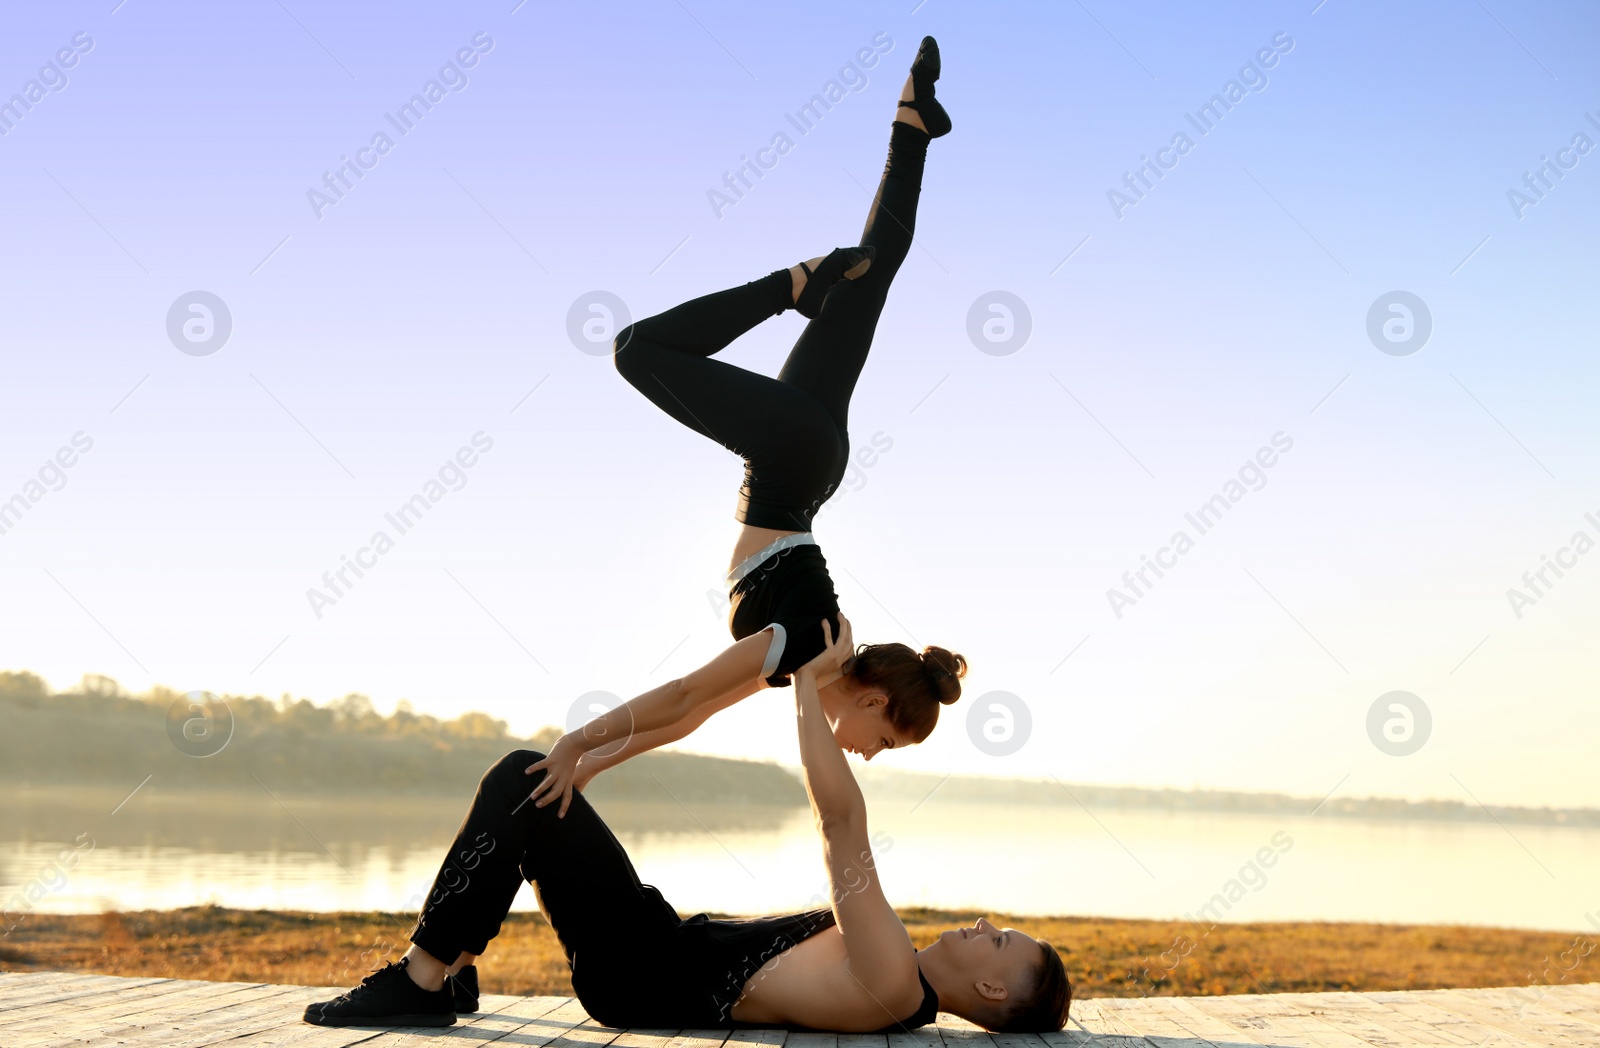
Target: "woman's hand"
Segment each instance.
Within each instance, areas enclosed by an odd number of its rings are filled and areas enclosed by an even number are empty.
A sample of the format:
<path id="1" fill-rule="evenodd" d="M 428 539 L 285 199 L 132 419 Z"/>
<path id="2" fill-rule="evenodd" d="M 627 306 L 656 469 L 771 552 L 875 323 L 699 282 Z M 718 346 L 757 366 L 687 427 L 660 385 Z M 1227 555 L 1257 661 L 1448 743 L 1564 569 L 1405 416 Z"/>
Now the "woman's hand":
<path id="1" fill-rule="evenodd" d="M 524 772 L 529 776 L 542 769 L 547 773 L 530 794 L 537 807 L 543 807 L 559 798 L 561 802 L 557 818 L 564 818 L 570 804 L 572 792 L 576 784 L 577 768 L 584 754 L 575 737 L 571 732 L 559 738 L 544 759 L 531 765 Z"/>
<path id="2" fill-rule="evenodd" d="M 849 621 L 841 612 L 837 615 L 841 630 L 837 639 L 833 635 L 831 625 L 825 617 L 821 622 L 826 645 L 822 652 L 800 668 L 816 678 L 832 673 L 841 673 L 843 665 L 854 655 L 853 632 Z"/>

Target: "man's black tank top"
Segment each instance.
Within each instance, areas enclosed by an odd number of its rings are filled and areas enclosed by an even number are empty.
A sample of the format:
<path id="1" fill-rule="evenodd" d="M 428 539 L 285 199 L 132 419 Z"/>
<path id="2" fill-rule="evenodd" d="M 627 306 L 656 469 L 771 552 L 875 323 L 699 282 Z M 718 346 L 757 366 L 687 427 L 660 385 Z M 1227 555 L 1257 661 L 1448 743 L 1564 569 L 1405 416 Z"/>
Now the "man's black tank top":
<path id="1" fill-rule="evenodd" d="M 742 994 L 746 983 L 763 965 L 792 946 L 834 926 L 836 922 L 832 909 L 820 908 L 795 914 L 755 918 L 714 920 L 700 913 L 683 921 L 679 932 L 692 966 L 704 979 L 704 997 L 690 1003 L 696 1012 L 713 1020 L 706 1024 L 713 1028 L 753 1026 L 733 1019 L 731 1010 Z M 924 996 L 918 1011 L 873 1033 L 883 1034 L 905 1032 L 935 1021 L 939 1008 L 938 995 L 918 970 Z"/>

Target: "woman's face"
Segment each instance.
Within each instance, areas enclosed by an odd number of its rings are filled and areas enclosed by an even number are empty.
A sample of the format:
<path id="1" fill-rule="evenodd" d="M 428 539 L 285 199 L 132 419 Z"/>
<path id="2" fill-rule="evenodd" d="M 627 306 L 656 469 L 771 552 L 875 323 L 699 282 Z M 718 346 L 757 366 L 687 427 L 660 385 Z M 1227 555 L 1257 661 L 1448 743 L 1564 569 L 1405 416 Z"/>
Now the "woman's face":
<path id="1" fill-rule="evenodd" d="M 866 693 L 847 703 L 834 716 L 831 725 L 835 739 L 843 750 L 861 755 L 867 762 L 883 750 L 898 748 L 915 742 L 901 735 L 886 715 L 886 697 L 876 692 Z"/>

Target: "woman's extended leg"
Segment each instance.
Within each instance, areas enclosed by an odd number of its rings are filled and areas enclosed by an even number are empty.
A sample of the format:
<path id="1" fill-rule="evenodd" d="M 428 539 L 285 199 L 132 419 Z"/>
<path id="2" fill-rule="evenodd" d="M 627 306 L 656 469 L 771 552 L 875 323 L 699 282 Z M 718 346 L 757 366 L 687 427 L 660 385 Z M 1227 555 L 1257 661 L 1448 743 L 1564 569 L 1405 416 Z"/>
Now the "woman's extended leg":
<path id="1" fill-rule="evenodd" d="M 729 448 L 747 461 L 737 516 L 742 523 L 770 529 L 804 531 L 844 474 L 848 461 L 847 406 L 867 356 L 888 289 L 912 243 L 929 134 L 917 109 L 900 107 L 892 127 L 890 153 L 860 241 L 877 251 L 865 275 L 833 285 L 817 318 L 809 322 L 776 380 L 709 358 L 747 330 L 793 304 L 796 280 L 782 269 L 749 284 L 703 296 L 625 328 L 616 339 L 615 365 L 628 381 L 679 422 Z M 937 44 L 926 38 L 900 97 L 943 116 L 931 94 L 939 62 Z"/>
<path id="2" fill-rule="evenodd" d="M 832 289 L 819 316 L 806 325 L 777 379 L 805 392 L 822 404 L 837 427 L 846 432 L 849 401 L 868 355 L 877 324 L 891 284 L 912 245 L 929 134 L 912 124 L 898 119 L 892 126 L 888 158 L 861 237 L 860 245 L 876 247 L 876 254 L 867 274 L 854 281 L 841 282 Z"/>

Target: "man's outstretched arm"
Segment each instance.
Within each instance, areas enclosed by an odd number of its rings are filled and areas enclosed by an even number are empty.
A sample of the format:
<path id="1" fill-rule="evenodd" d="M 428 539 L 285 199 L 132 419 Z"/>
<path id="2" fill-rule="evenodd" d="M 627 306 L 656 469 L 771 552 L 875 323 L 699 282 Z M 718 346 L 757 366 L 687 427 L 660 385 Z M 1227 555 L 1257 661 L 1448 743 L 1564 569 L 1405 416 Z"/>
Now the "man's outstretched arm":
<path id="1" fill-rule="evenodd" d="M 882 892 L 869 839 L 865 800 L 824 715 L 816 684 L 818 666 L 828 667 L 838 662 L 841 651 L 848 656 L 852 640 L 849 623 L 840 615 L 841 636 L 835 641 L 825 620 L 823 626 L 829 647 L 813 662 L 801 667 L 794 675 L 800 750 L 806 786 L 823 846 L 831 892 L 831 904 L 848 953 L 847 967 L 854 980 L 887 1011 L 884 1026 L 913 1012 L 923 998 L 910 936 Z"/>

